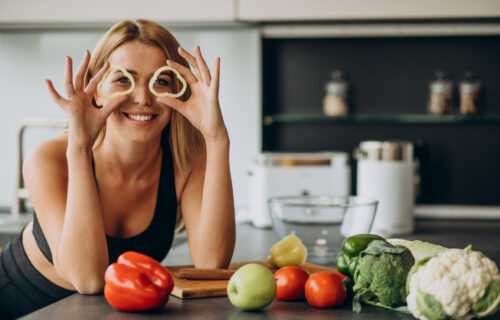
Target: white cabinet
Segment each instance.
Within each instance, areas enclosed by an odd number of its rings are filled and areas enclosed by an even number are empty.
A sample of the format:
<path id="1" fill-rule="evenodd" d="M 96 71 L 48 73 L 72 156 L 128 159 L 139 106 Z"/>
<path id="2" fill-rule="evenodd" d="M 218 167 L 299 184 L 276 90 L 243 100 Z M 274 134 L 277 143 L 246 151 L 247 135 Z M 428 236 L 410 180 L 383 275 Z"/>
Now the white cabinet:
<path id="1" fill-rule="evenodd" d="M 300 21 L 323 20 L 369 20 L 392 19 L 439 19 L 462 18 L 500 18 L 500 0 L 480 0 L 474 1 L 464 0 L 337 0 L 238 0 L 237 19 L 244 21 Z"/>
<path id="2" fill-rule="evenodd" d="M 165 23 L 174 22 L 219 22 L 234 21 L 234 0 L 212 0 L 208 1 L 200 0 L 140 0 L 93 0 L 77 1 L 55 0 L 1 0 L 0 5 L 0 24 L 12 24 L 17 25 L 25 23 L 38 24 L 80 23 L 84 24 L 93 23 L 109 24 L 121 20 L 143 18 Z"/>

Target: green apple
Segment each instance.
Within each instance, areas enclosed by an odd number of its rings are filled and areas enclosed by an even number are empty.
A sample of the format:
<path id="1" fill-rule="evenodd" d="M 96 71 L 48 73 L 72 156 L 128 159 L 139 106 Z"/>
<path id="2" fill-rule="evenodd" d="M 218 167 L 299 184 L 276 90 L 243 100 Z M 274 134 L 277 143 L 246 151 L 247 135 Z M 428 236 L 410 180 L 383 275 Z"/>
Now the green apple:
<path id="1" fill-rule="evenodd" d="M 234 306 L 244 310 L 254 310 L 262 308 L 268 305 L 274 300 L 276 292 L 276 284 L 272 272 L 267 268 L 261 265 L 253 263 L 249 263 L 241 267 L 233 274 L 228 283 L 227 290 L 227 294 L 230 301 Z"/>

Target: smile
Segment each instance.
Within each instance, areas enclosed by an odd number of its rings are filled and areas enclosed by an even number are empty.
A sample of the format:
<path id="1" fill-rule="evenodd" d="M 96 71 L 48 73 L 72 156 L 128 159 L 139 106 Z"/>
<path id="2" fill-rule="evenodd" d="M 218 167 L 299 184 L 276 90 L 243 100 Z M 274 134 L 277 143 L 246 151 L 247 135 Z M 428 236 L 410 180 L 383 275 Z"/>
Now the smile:
<path id="1" fill-rule="evenodd" d="M 149 121 L 157 117 L 158 116 L 154 114 L 142 115 L 124 113 L 122 113 L 130 119 L 137 121 L 141 121 L 144 122 Z"/>

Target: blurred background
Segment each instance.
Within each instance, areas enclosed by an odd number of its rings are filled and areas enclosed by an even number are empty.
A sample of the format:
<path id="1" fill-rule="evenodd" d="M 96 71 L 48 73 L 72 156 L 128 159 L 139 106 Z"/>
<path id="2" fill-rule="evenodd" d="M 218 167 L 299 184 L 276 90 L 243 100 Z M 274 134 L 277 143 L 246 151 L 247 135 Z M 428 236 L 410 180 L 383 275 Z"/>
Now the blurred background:
<path id="1" fill-rule="evenodd" d="M 50 98 L 43 79 L 50 78 L 58 89 L 62 89 L 65 55 L 80 62 L 86 49 L 91 51 L 108 28 L 121 19 L 147 18 L 166 26 L 189 52 L 199 44 L 210 66 L 215 57 L 221 56 L 220 102 L 231 139 L 231 165 L 238 220 L 251 220 L 255 225 L 268 226 L 265 202 L 270 196 L 319 193 L 314 187 L 322 186 L 326 175 L 313 171 L 326 164 L 318 157 L 317 152 L 329 152 L 327 166 L 341 171 L 336 186 L 326 186 L 346 194 L 357 194 L 358 184 L 357 158 L 352 155 L 363 141 L 407 141 L 413 145 L 412 182 L 414 189 L 415 214 L 422 216 L 477 217 L 500 218 L 500 147 L 500 2 L 496 0 L 467 1 L 463 0 L 421 1 L 399 0 L 314 0 L 306 1 L 266 0 L 102 1 L 73 2 L 58 0 L 34 1 L 16 1 L 0 0 L 0 151 L 0 208 L 3 213 L 3 224 L 8 226 L 13 208 L 22 214 L 31 210 L 19 174 L 19 164 L 29 151 L 42 141 L 56 135 L 64 124 L 65 114 Z M 276 177 L 270 170 L 277 167 L 287 167 L 288 173 Z M 306 157 L 306 166 L 294 171 L 293 167 Z M 380 187 L 389 182 L 381 179 Z"/>

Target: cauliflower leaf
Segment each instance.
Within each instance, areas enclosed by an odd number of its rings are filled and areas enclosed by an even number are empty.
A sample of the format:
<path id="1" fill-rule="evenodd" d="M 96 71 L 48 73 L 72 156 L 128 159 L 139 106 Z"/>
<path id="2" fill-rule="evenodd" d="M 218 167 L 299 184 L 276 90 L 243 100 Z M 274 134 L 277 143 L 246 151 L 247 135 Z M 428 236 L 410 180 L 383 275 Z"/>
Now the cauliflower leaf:
<path id="1" fill-rule="evenodd" d="M 487 317 L 497 312 L 500 307 L 500 276 L 496 276 L 489 284 L 483 296 L 477 302 L 473 304 L 472 308 L 471 308 L 473 312 L 478 318 Z"/>

